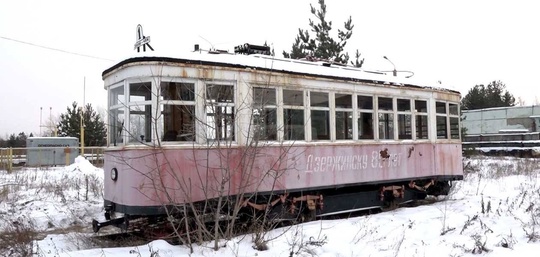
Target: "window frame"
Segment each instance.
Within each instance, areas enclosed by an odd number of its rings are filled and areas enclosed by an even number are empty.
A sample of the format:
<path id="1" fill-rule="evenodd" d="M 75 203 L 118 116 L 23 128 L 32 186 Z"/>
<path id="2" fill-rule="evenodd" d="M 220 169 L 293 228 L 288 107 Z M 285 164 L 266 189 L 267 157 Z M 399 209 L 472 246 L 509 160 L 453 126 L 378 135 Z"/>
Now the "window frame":
<path id="1" fill-rule="evenodd" d="M 238 140 L 238 125 L 237 121 L 238 113 L 235 113 L 239 110 L 236 105 L 237 103 L 237 84 L 233 82 L 213 80 L 209 80 L 207 81 L 203 81 L 202 85 L 204 90 L 202 100 L 202 104 L 204 107 L 204 119 L 202 119 L 203 123 L 201 127 L 202 131 L 200 134 L 196 133 L 197 135 L 204 134 L 204 142 L 208 144 L 219 141 L 222 142 L 227 142 L 236 143 Z M 233 139 L 227 137 L 220 139 L 213 139 L 208 137 L 210 129 L 217 129 L 215 128 L 211 128 L 208 124 L 208 106 L 208 86 L 211 85 L 228 86 L 232 87 L 232 102 L 216 102 L 215 106 L 222 108 L 225 108 L 225 118 L 232 114 L 232 125 L 233 127 L 231 131 Z M 232 108 L 232 111 L 229 115 L 228 108 Z M 214 131 L 217 133 L 217 130 Z"/>
<path id="2" fill-rule="evenodd" d="M 155 89 L 154 82 L 152 77 L 145 77 L 143 78 L 126 80 L 126 86 L 125 90 L 126 96 L 126 109 L 125 114 L 127 118 L 127 127 L 124 122 L 124 127 L 127 132 L 124 139 L 127 144 L 146 144 L 151 143 L 155 140 L 153 130 L 152 122 L 154 111 L 153 112 L 154 105 L 153 103 L 155 99 Z M 145 84 L 149 82 L 150 99 L 146 99 L 142 101 L 138 100 L 131 101 L 131 86 L 134 84 Z M 134 121 L 132 119 L 132 114 L 140 114 L 144 115 L 145 119 L 144 123 L 145 136 L 144 140 L 137 135 L 135 138 L 132 134 L 132 126 Z M 132 108 L 140 108 L 142 106 L 146 109 L 143 111 L 132 111 Z M 145 138 L 148 134 L 151 138 Z"/>
<path id="3" fill-rule="evenodd" d="M 153 119 L 158 121 L 157 128 L 158 129 L 157 134 L 162 144 L 192 144 L 197 141 L 198 137 L 197 128 L 197 118 L 198 114 L 197 107 L 198 96 L 197 92 L 199 91 L 197 80 L 189 79 L 182 79 L 184 78 L 177 79 L 173 78 L 171 79 L 163 79 L 159 81 L 159 85 L 156 85 L 158 91 L 157 94 L 157 103 L 158 113 L 159 117 Z M 189 139 L 189 137 L 183 137 L 181 136 L 188 133 L 178 135 L 176 140 L 166 140 L 166 138 L 168 131 L 165 131 L 166 122 L 165 119 L 165 106 L 169 106 L 173 107 L 180 106 L 188 106 L 193 109 L 193 135 L 192 140 L 178 140 L 178 137 L 183 138 Z M 161 98 L 165 98 L 162 93 L 163 87 L 163 83 L 168 83 L 191 84 L 193 87 L 193 100 L 165 100 Z"/>

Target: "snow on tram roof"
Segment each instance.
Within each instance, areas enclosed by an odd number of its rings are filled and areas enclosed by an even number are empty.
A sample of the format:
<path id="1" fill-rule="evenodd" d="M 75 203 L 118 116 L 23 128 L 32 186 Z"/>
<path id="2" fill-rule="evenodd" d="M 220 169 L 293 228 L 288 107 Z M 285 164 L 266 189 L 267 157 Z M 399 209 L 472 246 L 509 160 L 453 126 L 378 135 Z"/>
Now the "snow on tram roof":
<path id="1" fill-rule="evenodd" d="M 334 64 L 326 61 L 312 61 L 283 58 L 273 56 L 256 54 L 249 55 L 225 53 L 208 53 L 204 51 L 200 52 L 187 52 L 180 54 L 173 55 L 156 52 L 145 52 L 139 53 L 135 56 L 129 57 L 104 71 L 101 76 L 105 77 L 114 70 L 130 63 L 141 62 L 164 61 L 187 63 L 199 63 L 204 65 L 229 66 L 244 68 L 260 69 L 327 77 L 339 79 L 371 82 L 383 84 L 388 84 L 426 88 L 459 93 L 458 91 L 450 87 L 446 87 L 440 83 L 434 82 L 427 82 L 419 79 L 388 75 L 384 72 L 374 71 L 369 71 L 351 66 L 346 66 Z"/>

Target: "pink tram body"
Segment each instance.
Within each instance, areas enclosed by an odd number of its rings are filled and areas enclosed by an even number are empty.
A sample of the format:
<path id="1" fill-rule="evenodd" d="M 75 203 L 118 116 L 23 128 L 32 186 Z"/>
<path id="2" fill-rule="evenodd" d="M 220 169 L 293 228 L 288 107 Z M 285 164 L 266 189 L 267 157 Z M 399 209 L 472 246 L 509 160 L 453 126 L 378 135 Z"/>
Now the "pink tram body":
<path id="1" fill-rule="evenodd" d="M 196 52 L 180 57 L 137 57 L 125 60 L 104 71 L 103 77 L 109 98 L 109 120 L 108 147 L 105 153 L 105 222 L 94 221 L 94 231 L 105 225 L 118 225 L 129 219 L 170 214 L 171 206 L 186 206 L 221 199 L 231 204 L 258 210 L 271 208 L 276 203 L 268 204 L 275 199 L 303 204 L 318 216 L 322 216 L 371 208 L 379 208 L 389 201 L 403 202 L 422 198 L 429 194 L 446 194 L 452 182 L 463 178 L 459 115 L 460 92 L 418 83 L 409 78 L 402 78 L 322 61 L 291 60 L 264 55 L 215 54 Z"/>

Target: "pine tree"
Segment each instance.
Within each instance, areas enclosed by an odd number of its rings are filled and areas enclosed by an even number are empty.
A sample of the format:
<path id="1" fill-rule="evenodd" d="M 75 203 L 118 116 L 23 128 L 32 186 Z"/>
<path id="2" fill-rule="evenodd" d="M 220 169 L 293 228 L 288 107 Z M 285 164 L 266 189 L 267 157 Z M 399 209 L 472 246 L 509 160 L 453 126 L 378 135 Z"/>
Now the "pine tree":
<path id="1" fill-rule="evenodd" d="M 100 115 L 92 108 L 91 104 L 86 104 L 83 117 L 84 127 L 84 138 L 85 146 L 101 146 L 105 144 L 106 133 L 105 124 Z M 60 115 L 60 120 L 57 126 L 59 136 L 67 137 L 67 136 L 79 138 L 80 141 L 81 127 L 80 120 L 82 108 L 77 107 L 77 102 L 73 102 L 71 108 L 68 106 L 66 112 Z"/>
<path id="2" fill-rule="evenodd" d="M 308 30 L 299 29 L 299 33 L 295 39 L 290 53 L 283 51 L 283 56 L 286 58 L 298 59 L 302 58 L 328 60 L 346 65 L 349 61 L 349 54 L 344 51 L 348 39 L 350 39 L 352 35 L 352 31 L 354 27 L 352 23 L 352 18 L 349 16 L 348 20 L 344 23 L 344 30 L 338 29 L 338 40 L 335 39 L 330 36 L 330 32 L 332 29 L 332 22 L 326 20 L 326 5 L 323 0 L 319 0 L 320 9 L 316 9 L 310 4 L 312 14 L 318 19 L 319 23 L 315 24 L 313 20 L 309 19 L 309 24 L 311 32 L 314 33 L 314 37 L 312 38 Z M 365 60 L 360 60 L 360 54 L 357 49 L 355 57 L 356 58 L 355 62 L 351 62 L 351 64 L 360 68 Z"/>
<path id="3" fill-rule="evenodd" d="M 504 107 L 515 106 L 516 102 L 514 97 L 511 93 L 506 90 L 505 84 L 500 81 L 493 81 L 487 85 L 489 86 L 477 85 L 470 89 L 461 102 L 461 109 L 466 110 L 479 109 L 497 107 Z"/>
<path id="4" fill-rule="evenodd" d="M 26 147 L 26 140 L 28 137 L 25 132 L 21 132 L 16 135 L 15 133 L 10 134 L 7 140 L 4 140 L 0 138 L 0 147 L 10 147 L 17 148 Z"/>

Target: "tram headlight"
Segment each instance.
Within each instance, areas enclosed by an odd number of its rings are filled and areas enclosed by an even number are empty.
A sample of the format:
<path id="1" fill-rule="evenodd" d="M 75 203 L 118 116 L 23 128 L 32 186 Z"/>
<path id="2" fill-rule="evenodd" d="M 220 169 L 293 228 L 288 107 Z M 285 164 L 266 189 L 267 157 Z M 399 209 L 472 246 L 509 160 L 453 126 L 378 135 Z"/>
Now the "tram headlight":
<path id="1" fill-rule="evenodd" d="M 115 181 L 118 179 L 118 172 L 116 168 L 112 168 L 110 174 L 112 180 Z"/>

